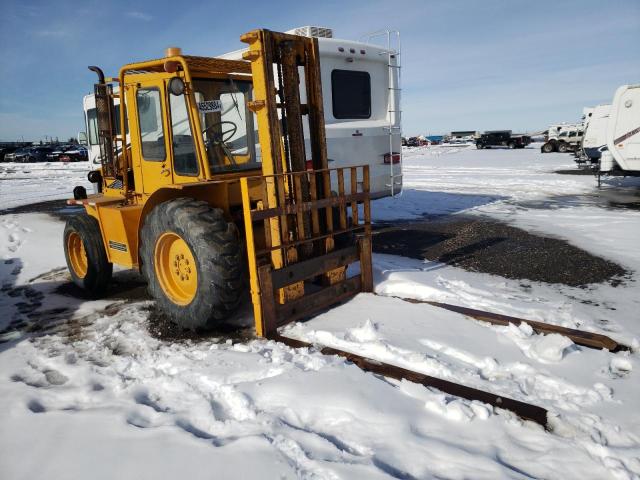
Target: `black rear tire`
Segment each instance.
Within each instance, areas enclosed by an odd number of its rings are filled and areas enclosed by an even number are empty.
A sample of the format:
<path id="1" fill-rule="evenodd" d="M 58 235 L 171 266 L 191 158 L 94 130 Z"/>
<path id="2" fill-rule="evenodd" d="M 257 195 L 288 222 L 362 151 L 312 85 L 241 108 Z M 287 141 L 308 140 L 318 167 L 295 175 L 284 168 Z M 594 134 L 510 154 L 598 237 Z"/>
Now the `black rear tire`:
<path id="1" fill-rule="evenodd" d="M 212 208 L 205 202 L 187 198 L 177 198 L 157 205 L 145 218 L 141 234 L 141 249 L 142 271 L 148 282 L 148 290 L 160 309 L 175 323 L 185 329 L 194 330 L 206 329 L 227 318 L 237 309 L 244 291 L 242 246 L 236 226 L 225 219 L 222 210 Z M 164 291 L 156 275 L 155 262 L 155 247 L 161 235 L 167 232 L 173 232 L 178 235 L 186 242 L 194 257 L 198 275 L 195 296 L 187 305 L 176 304 Z"/>
<path id="2" fill-rule="evenodd" d="M 64 245 L 65 257 L 73 282 L 93 297 L 99 297 L 105 293 L 112 276 L 113 264 L 108 261 L 98 221 L 93 217 L 87 214 L 80 214 L 69 218 L 66 223 L 64 231 Z M 75 271 L 72 264 L 68 248 L 69 238 L 74 233 L 80 237 L 85 250 L 87 263 L 86 274 L 82 275 Z"/>
<path id="3" fill-rule="evenodd" d="M 551 142 L 546 142 L 542 147 L 542 149 L 541 149 L 543 153 L 551 153 L 555 151 L 555 144 Z"/>
<path id="4" fill-rule="evenodd" d="M 562 142 L 561 141 L 558 145 L 557 149 L 559 153 L 566 153 L 568 150 L 568 146 L 566 143 Z"/>

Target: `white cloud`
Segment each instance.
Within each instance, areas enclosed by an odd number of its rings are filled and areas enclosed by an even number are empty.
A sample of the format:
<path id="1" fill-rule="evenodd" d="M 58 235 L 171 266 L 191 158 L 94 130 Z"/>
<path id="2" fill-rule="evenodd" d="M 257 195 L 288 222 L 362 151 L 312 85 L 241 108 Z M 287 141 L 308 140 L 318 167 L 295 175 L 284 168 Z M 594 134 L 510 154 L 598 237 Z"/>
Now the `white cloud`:
<path id="1" fill-rule="evenodd" d="M 152 20 L 153 16 L 149 14 L 143 12 L 137 11 L 130 11 L 125 13 L 125 15 L 130 18 L 147 22 Z"/>

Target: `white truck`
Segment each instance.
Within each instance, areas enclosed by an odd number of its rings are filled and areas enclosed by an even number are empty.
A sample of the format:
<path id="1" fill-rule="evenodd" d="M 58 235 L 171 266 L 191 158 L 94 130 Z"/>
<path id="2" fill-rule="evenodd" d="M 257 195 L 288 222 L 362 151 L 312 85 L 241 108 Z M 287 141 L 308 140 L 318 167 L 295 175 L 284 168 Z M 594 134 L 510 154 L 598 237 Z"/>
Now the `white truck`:
<path id="1" fill-rule="evenodd" d="M 583 123 L 578 124 L 558 124 L 550 126 L 548 132 L 546 141 L 541 148 L 541 152 L 544 153 L 558 152 L 563 153 L 577 150 L 581 143 L 583 135 Z"/>
<path id="2" fill-rule="evenodd" d="M 640 176 L 640 84 L 634 85 L 623 85 L 617 89 L 612 102 L 606 130 L 606 138 L 607 150 L 602 152 L 599 173 L 632 176 Z"/>
<path id="3" fill-rule="evenodd" d="M 402 191 L 402 169 L 400 83 L 400 37 L 397 31 L 382 31 L 369 35 L 361 42 L 333 38 L 333 31 L 327 28 L 307 26 L 291 30 L 287 33 L 317 37 L 319 46 L 326 133 L 327 152 L 331 168 L 368 164 L 370 168 L 370 185 L 372 198 L 397 195 Z M 95 115 L 95 101 L 92 94 L 85 96 L 83 103 L 86 117 L 90 158 L 98 163 L 99 151 Z M 241 60 L 245 48 L 218 56 L 225 59 Z M 301 102 L 305 102 L 304 79 L 301 78 Z M 345 179 L 345 188 L 350 189 L 349 179 Z M 252 132 L 239 132 L 234 135 L 246 135 Z M 382 39 L 383 46 L 372 43 Z M 253 138 L 257 140 L 257 133 L 253 133 Z"/>

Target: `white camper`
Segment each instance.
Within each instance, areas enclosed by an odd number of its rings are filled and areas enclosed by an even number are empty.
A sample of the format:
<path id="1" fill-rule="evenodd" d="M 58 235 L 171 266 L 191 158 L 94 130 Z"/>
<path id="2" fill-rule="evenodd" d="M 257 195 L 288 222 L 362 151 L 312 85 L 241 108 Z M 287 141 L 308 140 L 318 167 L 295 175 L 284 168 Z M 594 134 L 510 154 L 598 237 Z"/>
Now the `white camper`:
<path id="1" fill-rule="evenodd" d="M 634 85 L 624 85 L 618 88 L 614 96 L 607 125 L 606 136 L 608 151 L 601 154 L 600 173 L 611 173 L 616 172 L 631 176 L 640 176 L 640 84 Z"/>
<path id="2" fill-rule="evenodd" d="M 93 164 L 100 164 L 100 146 L 98 140 L 97 113 L 94 94 L 90 94 L 83 97 L 83 107 L 85 119 L 86 137 L 89 161 Z M 114 96 L 115 114 L 115 118 L 119 118 L 120 104 L 119 96 Z M 115 133 L 120 136 L 120 123 L 115 121 Z M 118 93 L 118 86 L 114 87 L 114 93 Z M 127 144 L 129 144 L 128 131 L 127 133 Z"/>
<path id="3" fill-rule="evenodd" d="M 594 108 L 585 130 L 582 147 L 585 155 L 592 162 L 599 160 L 601 155 L 602 150 L 606 145 L 606 132 L 611 106 L 610 104 L 601 104 Z"/>
<path id="4" fill-rule="evenodd" d="M 402 183 L 401 116 L 400 105 L 400 48 L 399 33 L 395 31 L 382 31 L 369 35 L 361 42 L 333 38 L 332 29 L 308 26 L 294 29 L 287 32 L 299 35 L 317 37 L 320 54 L 321 78 L 324 107 L 328 159 L 331 168 L 368 164 L 370 168 L 372 199 L 401 193 Z M 240 60 L 245 49 L 240 49 L 217 57 L 222 58 Z M 301 79 L 301 99 L 304 103 L 304 83 Z M 371 43 L 381 39 L 382 46 Z"/>

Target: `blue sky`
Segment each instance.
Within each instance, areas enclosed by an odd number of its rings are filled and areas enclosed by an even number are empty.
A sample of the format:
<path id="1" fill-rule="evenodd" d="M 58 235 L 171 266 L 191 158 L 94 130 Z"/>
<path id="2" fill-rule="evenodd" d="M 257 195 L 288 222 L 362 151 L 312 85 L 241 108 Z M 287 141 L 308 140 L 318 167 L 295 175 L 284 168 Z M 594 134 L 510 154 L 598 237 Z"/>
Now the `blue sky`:
<path id="1" fill-rule="evenodd" d="M 403 57 L 403 126 L 405 134 L 440 133 L 461 129 L 486 129 L 541 130 L 551 123 L 578 120 L 583 106 L 610 102 L 617 85 L 640 82 L 640 0 L 574 0 L 392 1 L 268 1 L 250 0 L 230 2 L 211 0 L 202 2 L 154 0 L 122 1 L 54 1 L 3 0 L 0 32 L 3 60 L 0 64 L 0 140 L 40 140 L 47 136 L 67 138 L 83 129 L 81 97 L 91 91 L 96 76 L 85 67 L 96 63 L 112 76 L 123 63 L 158 57 L 168 45 L 178 45 L 188 54 L 214 55 L 240 48 L 239 35 L 257 27 L 284 30 L 308 24 L 333 27 L 336 38 L 356 39 L 369 31 L 394 27 L 402 31 Z"/>

